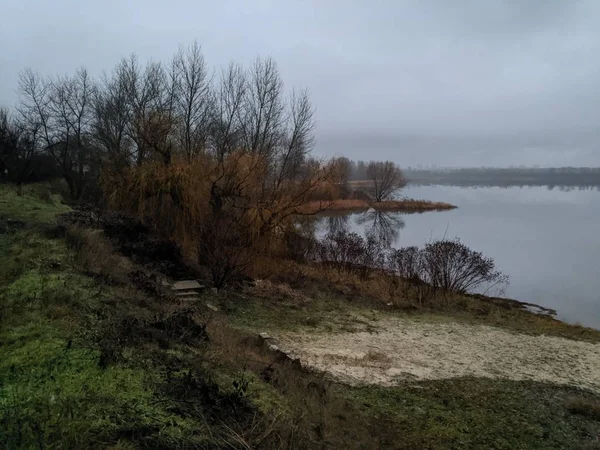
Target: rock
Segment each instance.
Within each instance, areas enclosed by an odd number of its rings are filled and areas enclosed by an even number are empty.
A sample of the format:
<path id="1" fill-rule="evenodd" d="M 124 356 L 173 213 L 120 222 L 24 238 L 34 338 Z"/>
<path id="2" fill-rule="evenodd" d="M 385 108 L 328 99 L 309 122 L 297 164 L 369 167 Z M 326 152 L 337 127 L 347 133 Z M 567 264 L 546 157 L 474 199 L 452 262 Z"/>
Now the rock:
<path id="1" fill-rule="evenodd" d="M 211 289 L 211 293 L 215 294 L 213 295 L 218 295 L 218 289 L 214 287 L 212 288 Z"/>
<path id="2" fill-rule="evenodd" d="M 206 307 L 213 311 L 217 312 L 218 310 L 219 312 L 218 308 L 210 303 L 206 303 Z"/>
<path id="3" fill-rule="evenodd" d="M 259 336 L 263 339 L 266 340 L 271 338 L 266 332 L 262 332 L 260 334 L 259 332 Z"/>
<path id="4" fill-rule="evenodd" d="M 276 345 L 272 344 L 269 344 L 268 346 L 269 350 L 274 351 L 279 351 L 279 349 Z"/>

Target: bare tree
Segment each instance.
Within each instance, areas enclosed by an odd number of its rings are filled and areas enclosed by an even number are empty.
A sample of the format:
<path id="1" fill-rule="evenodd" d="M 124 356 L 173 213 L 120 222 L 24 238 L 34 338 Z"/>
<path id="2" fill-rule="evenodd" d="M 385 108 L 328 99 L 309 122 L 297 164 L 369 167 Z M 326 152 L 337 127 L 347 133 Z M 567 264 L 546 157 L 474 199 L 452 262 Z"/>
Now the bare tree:
<path id="1" fill-rule="evenodd" d="M 390 161 L 381 162 L 377 161 L 371 161 L 368 165 L 366 171 L 367 176 L 372 182 L 372 192 L 374 199 L 378 202 L 389 199 L 392 196 L 406 185 L 406 181 L 401 170 L 398 165 Z"/>
<path id="2" fill-rule="evenodd" d="M 217 90 L 213 114 L 212 127 L 212 136 L 214 152 L 218 160 L 222 161 L 224 157 L 236 149 L 239 145 L 242 135 L 241 117 L 247 90 L 247 77 L 242 67 L 232 62 L 228 67 L 221 72 L 220 82 Z"/>
<path id="3" fill-rule="evenodd" d="M 346 157 L 334 157 L 331 162 L 334 168 L 334 172 L 333 181 L 337 185 L 341 198 L 345 198 L 349 195 L 350 191 L 349 180 L 351 175 L 352 169 L 352 162 Z"/>
<path id="4" fill-rule="evenodd" d="M 0 108 L 0 181 L 4 181 L 6 176 L 13 170 L 13 165 L 18 153 L 18 147 L 20 136 L 20 130 L 16 127 L 13 119 L 8 110 L 4 108 Z"/>
<path id="5" fill-rule="evenodd" d="M 94 113 L 93 132 L 95 141 L 98 147 L 102 149 L 112 169 L 121 169 L 130 165 L 134 154 L 133 141 L 128 133 L 131 125 L 132 115 L 132 107 L 128 93 L 128 65 L 126 59 L 118 65 L 110 76 L 105 75 L 96 94 L 94 105 Z"/>
<path id="6" fill-rule="evenodd" d="M 294 91 L 292 92 L 289 103 L 289 115 L 287 121 L 286 137 L 277 162 L 279 166 L 276 186 L 286 179 L 292 179 L 298 175 L 307 155 L 312 149 L 314 145 L 314 130 L 315 126 L 314 115 L 314 109 L 310 101 L 309 91 L 303 90 L 298 92 Z"/>
<path id="7" fill-rule="evenodd" d="M 245 147 L 250 152 L 259 154 L 271 163 L 275 156 L 275 150 L 282 138 L 282 127 L 284 120 L 283 84 L 275 61 L 270 58 L 265 59 L 257 58 L 250 72 L 250 77 L 243 110 L 242 125 Z"/>
<path id="8" fill-rule="evenodd" d="M 93 153 L 90 137 L 92 114 L 92 102 L 96 87 L 85 69 L 80 68 L 73 77 L 61 77 L 54 79 L 44 79 L 29 69 L 20 74 L 19 87 L 21 101 L 17 108 L 20 114 L 23 125 L 28 134 L 29 140 L 37 146 L 38 139 L 42 141 L 45 149 L 55 160 L 67 184 L 72 198 L 77 200 L 82 193 L 87 171 L 89 171 Z"/>
<path id="9" fill-rule="evenodd" d="M 19 117 L 13 117 L 7 109 L 0 108 L 0 181 L 10 180 L 16 183 L 18 187 L 18 193 L 21 194 L 21 186 L 27 179 L 31 173 L 31 165 L 32 159 L 38 148 L 39 124 L 33 121 L 26 121 Z"/>
<path id="10" fill-rule="evenodd" d="M 46 148 L 57 142 L 57 137 L 53 131 L 52 122 L 52 117 L 50 107 L 50 82 L 31 70 L 27 69 L 19 74 L 19 86 L 20 102 L 16 108 L 23 120 L 32 126 L 39 126 L 42 139 Z"/>
<path id="11" fill-rule="evenodd" d="M 176 107 L 180 120 L 178 133 L 181 148 L 185 155 L 189 158 L 205 149 L 208 137 L 210 123 L 211 119 L 212 97 L 206 64 L 199 44 L 195 42 L 187 49 L 180 48 L 173 61 L 173 67 L 176 84 Z"/>
<path id="12" fill-rule="evenodd" d="M 131 110 L 131 118 L 128 122 L 127 135 L 134 143 L 134 154 L 135 164 L 139 166 L 158 152 L 163 160 L 170 160 L 172 142 L 169 138 L 174 124 L 173 110 L 174 88 L 173 83 L 169 83 L 167 74 L 161 64 L 152 62 L 142 69 L 135 55 L 131 55 L 128 59 L 122 61 L 119 69 L 122 73 L 124 80 L 128 103 Z"/>
<path id="13" fill-rule="evenodd" d="M 13 125 L 14 129 L 14 134 L 18 139 L 16 149 L 16 157 L 12 165 L 14 173 L 13 179 L 18 188 L 18 194 L 21 195 L 23 183 L 27 181 L 31 174 L 31 164 L 34 157 L 40 150 L 39 142 L 40 130 L 40 126 L 39 122 L 24 120 L 23 117 L 15 120 Z"/>
<path id="14" fill-rule="evenodd" d="M 48 144 L 47 150 L 56 161 L 68 186 L 72 199 L 80 199 L 86 180 L 86 175 L 90 170 L 93 163 L 94 153 L 91 143 L 91 126 L 93 118 L 93 100 L 95 93 L 95 86 L 85 69 L 80 68 L 73 77 L 59 77 L 50 81 L 50 90 L 48 107 L 50 111 L 51 123 L 54 133 L 54 141 Z"/>

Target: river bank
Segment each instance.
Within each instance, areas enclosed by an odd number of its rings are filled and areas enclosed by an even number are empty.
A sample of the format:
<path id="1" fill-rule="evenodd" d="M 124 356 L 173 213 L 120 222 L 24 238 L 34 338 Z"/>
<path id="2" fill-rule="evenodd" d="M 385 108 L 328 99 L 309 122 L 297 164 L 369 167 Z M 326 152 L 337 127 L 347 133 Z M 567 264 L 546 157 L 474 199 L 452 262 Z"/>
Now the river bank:
<path id="1" fill-rule="evenodd" d="M 69 210 L 56 196 L 40 198 L 26 188 L 23 197 L 4 187 L 0 192 L 0 295 L 0 402 L 11 406 L 0 410 L 0 445 L 4 448 L 33 448 L 41 441 L 48 449 L 58 444 L 78 448 L 282 448 L 316 448 L 442 448 L 585 448 L 600 432 L 597 360 L 600 331 L 561 322 L 546 314 L 534 314 L 524 304 L 485 297 L 440 292 L 420 302 L 417 288 L 399 279 L 396 292 L 376 273 L 367 278 L 315 264 L 300 264 L 286 259 L 264 266 L 263 277 L 218 291 L 206 289 L 194 301 L 182 300 L 164 288 L 163 282 L 201 276 L 183 264 L 175 249 L 138 223 L 115 212 L 74 211 L 66 218 L 58 215 Z M 299 360 L 285 358 L 256 335 L 267 330 L 283 350 L 295 353 Z"/>

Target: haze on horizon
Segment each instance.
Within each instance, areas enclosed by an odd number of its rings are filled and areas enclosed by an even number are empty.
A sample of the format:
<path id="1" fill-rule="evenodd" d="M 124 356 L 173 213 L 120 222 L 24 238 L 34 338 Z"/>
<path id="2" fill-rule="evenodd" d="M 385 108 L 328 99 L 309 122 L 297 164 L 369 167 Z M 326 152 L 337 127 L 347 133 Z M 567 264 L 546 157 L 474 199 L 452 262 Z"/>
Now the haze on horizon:
<path id="1" fill-rule="evenodd" d="M 85 2 L 70 0 L 6 0 L 0 15 L 0 105 L 11 106 L 16 102 L 18 72 L 28 66 L 46 75 L 67 74 L 83 64 L 95 76 L 113 68 L 120 58 L 135 52 L 141 58 L 168 61 L 179 45 L 198 40 L 210 67 L 221 67 L 233 59 L 248 65 L 257 55 L 275 57 L 288 88 L 306 86 L 317 109 L 317 142 L 315 153 L 322 156 L 345 155 L 353 159 L 392 159 L 404 167 L 420 165 L 456 166 L 561 165 L 600 165 L 600 4 L 595 0 L 499 0 L 355 1 L 239 1 L 210 2 L 186 0 L 163 2 L 152 0 Z"/>

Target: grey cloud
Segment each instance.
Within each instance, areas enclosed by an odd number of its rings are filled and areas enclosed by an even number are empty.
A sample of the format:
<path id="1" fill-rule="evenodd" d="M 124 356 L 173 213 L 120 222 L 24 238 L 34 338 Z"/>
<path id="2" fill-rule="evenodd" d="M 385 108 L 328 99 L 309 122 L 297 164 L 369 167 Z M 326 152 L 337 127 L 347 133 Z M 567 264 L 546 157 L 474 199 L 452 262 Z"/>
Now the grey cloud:
<path id="1" fill-rule="evenodd" d="M 233 59 L 248 64 L 257 54 L 276 57 L 287 86 L 306 86 L 311 90 L 318 118 L 316 153 L 326 156 L 345 152 L 356 158 L 392 158 L 404 165 L 429 164 L 447 165 L 572 164 L 600 164 L 600 58 L 600 3 L 595 0 L 503 0 L 355 1 L 241 1 L 203 2 L 184 0 L 168 2 L 152 0 L 85 2 L 70 0 L 6 0 L 0 15 L 0 104 L 14 104 L 18 71 L 28 66 L 48 74 L 71 72 L 82 63 L 97 75 L 113 66 L 119 58 L 135 51 L 143 59 L 168 60 L 178 45 L 196 39 L 202 44 L 208 63 L 218 67 Z"/>

